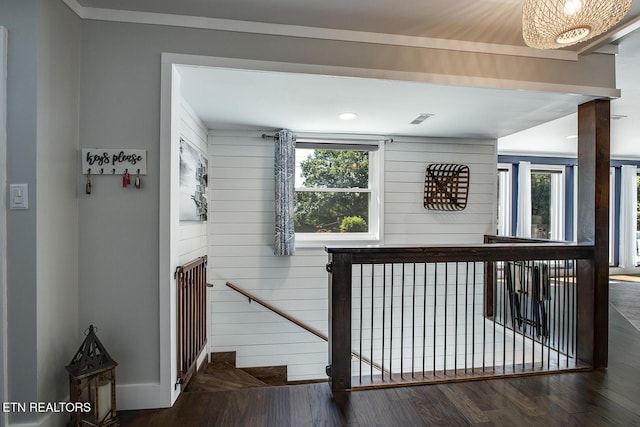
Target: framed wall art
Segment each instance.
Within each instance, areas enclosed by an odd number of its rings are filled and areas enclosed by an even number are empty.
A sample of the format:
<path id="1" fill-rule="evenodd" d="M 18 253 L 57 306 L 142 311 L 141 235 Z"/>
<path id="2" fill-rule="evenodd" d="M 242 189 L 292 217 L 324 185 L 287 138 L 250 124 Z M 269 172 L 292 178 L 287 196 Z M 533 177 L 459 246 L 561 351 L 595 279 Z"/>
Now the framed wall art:
<path id="1" fill-rule="evenodd" d="M 181 137 L 179 148 L 180 171 L 179 182 L 180 187 L 179 206 L 179 219 L 181 222 L 192 221 L 206 221 L 208 212 L 207 187 L 208 189 L 208 160 L 206 155 L 185 139 Z"/>

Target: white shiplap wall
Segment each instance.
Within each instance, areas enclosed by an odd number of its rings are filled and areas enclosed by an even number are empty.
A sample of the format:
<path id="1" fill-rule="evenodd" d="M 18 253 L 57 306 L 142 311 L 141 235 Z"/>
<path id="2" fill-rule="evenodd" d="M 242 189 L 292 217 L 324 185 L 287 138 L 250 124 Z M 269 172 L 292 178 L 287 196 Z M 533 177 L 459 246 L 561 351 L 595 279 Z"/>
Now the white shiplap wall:
<path id="1" fill-rule="evenodd" d="M 211 294 L 209 351 L 237 351 L 237 366 L 288 365 L 290 380 L 324 378 L 328 348 L 325 342 L 304 331 L 226 287 L 225 282 L 230 281 L 322 332 L 327 334 L 327 255 L 322 248 L 297 249 L 297 255 L 290 257 L 273 256 L 274 189 L 273 166 L 274 143 L 260 139 L 259 132 L 230 132 L 216 131 L 209 134 L 209 277 L 215 286 Z M 385 147 L 385 244 L 481 243 L 484 234 L 493 230 L 496 163 L 495 140 L 416 139 L 394 137 L 395 142 Z M 469 164 L 471 177 L 470 193 L 467 208 L 461 212 L 446 213 L 426 211 L 423 207 L 424 172 L 427 164 L 438 162 Z"/>
<path id="2" fill-rule="evenodd" d="M 178 244 L 179 263 L 182 265 L 196 258 L 207 254 L 207 222 L 184 222 L 179 225 L 177 238 Z M 180 113 L 180 136 L 206 154 L 208 151 L 208 130 L 186 102 L 182 99 Z"/>

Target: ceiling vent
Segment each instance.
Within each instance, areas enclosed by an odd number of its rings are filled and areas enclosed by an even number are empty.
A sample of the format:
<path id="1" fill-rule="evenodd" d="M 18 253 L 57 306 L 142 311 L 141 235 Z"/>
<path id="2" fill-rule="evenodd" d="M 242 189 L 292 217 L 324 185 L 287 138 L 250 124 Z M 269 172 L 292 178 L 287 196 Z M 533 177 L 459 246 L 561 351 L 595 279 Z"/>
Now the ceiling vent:
<path id="1" fill-rule="evenodd" d="M 626 115 L 618 115 L 614 114 L 612 115 L 611 116 L 611 120 L 619 120 L 624 118 L 628 118 L 627 117 Z"/>
<path id="2" fill-rule="evenodd" d="M 424 121 L 429 118 L 433 116 L 435 114 L 428 114 L 425 113 L 421 114 L 412 121 L 411 120 L 410 124 L 415 125 L 421 124 Z"/>

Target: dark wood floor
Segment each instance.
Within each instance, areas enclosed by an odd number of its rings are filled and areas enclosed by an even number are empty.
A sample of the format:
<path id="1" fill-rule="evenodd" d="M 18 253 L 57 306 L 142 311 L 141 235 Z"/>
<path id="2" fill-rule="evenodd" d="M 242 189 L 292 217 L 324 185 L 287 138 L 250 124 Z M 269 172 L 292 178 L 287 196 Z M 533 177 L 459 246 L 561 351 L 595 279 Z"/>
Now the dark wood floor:
<path id="1" fill-rule="evenodd" d="M 610 353 L 608 369 L 588 372 L 424 386 L 351 392 L 347 401 L 340 406 L 333 400 L 327 383 L 206 393 L 183 393 L 172 408 L 156 410 L 118 412 L 123 426 L 251 426 L 462 426 L 473 425 L 496 426 L 629 426 L 640 425 L 640 333 L 616 310 L 610 307 Z"/>

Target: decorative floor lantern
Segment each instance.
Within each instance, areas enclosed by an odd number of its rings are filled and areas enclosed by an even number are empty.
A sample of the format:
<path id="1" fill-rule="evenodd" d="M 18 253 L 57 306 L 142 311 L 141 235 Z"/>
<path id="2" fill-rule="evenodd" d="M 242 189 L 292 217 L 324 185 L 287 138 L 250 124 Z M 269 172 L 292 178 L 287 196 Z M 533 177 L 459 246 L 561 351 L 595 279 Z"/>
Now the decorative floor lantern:
<path id="1" fill-rule="evenodd" d="M 85 339 L 70 363 L 66 368 L 69 372 L 70 390 L 70 402 L 77 403 L 76 407 L 81 409 L 72 414 L 72 426 L 76 427 L 87 426 L 120 426 L 116 413 L 115 369 L 117 364 L 109 355 L 95 333 L 93 325 L 91 325 Z"/>

